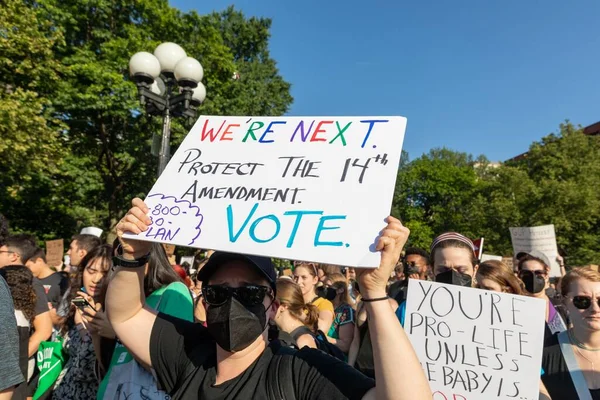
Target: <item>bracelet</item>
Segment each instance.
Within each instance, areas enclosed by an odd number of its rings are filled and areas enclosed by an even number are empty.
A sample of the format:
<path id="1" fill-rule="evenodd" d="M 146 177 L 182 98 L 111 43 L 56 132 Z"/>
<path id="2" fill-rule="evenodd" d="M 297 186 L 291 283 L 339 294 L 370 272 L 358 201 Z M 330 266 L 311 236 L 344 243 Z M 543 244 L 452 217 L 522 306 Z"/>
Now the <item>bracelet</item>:
<path id="1" fill-rule="evenodd" d="M 362 298 L 362 301 L 365 302 L 374 302 L 386 300 L 388 299 L 388 296 L 383 297 L 377 298 L 372 299 Z"/>

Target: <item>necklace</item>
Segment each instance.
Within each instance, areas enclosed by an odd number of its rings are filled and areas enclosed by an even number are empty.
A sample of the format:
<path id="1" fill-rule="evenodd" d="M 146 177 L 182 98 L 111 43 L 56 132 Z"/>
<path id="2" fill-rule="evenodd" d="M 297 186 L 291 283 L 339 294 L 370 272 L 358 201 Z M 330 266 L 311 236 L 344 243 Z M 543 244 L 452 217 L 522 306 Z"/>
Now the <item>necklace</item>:
<path id="1" fill-rule="evenodd" d="M 579 341 L 574 335 L 571 329 L 568 330 L 568 335 L 571 343 L 579 348 L 589 351 L 594 352 L 599 352 L 600 348 L 592 348 L 588 347 Z"/>

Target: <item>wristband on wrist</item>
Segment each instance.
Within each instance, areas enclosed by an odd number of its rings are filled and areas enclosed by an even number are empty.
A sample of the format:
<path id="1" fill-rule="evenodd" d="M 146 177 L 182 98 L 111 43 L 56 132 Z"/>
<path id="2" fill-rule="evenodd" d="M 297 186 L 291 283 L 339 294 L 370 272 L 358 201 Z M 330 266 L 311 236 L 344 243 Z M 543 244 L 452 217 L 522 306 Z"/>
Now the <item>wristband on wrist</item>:
<path id="1" fill-rule="evenodd" d="M 139 258 L 132 260 L 127 260 L 122 257 L 123 253 L 121 245 L 119 245 L 116 250 L 116 254 L 113 258 L 113 265 L 118 267 L 133 268 L 137 268 L 146 265 L 150 257 L 150 253 L 147 254 Z"/>
<path id="2" fill-rule="evenodd" d="M 374 302 L 386 300 L 388 299 L 388 296 L 384 296 L 386 297 L 373 298 L 373 299 L 362 298 L 362 301 L 365 302 Z"/>

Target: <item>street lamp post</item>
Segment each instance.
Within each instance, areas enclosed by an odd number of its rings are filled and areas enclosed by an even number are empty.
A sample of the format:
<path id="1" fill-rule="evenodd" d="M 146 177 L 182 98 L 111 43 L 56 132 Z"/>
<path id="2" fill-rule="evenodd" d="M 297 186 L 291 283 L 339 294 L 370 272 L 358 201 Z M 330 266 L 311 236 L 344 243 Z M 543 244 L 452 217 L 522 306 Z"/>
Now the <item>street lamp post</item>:
<path id="1" fill-rule="evenodd" d="M 131 78 L 137 85 L 140 102 L 148 115 L 162 116 L 163 122 L 160 149 L 158 155 L 159 159 L 158 176 L 162 174 L 170 157 L 170 129 L 172 117 L 186 117 L 192 119 L 197 117 L 197 108 L 205 100 L 206 90 L 201 81 L 203 77 L 203 68 L 197 60 L 188 56 L 180 46 L 174 43 L 167 42 L 161 44 L 154 50 L 154 54 L 146 52 L 139 52 L 133 55 L 129 62 L 129 69 Z"/>

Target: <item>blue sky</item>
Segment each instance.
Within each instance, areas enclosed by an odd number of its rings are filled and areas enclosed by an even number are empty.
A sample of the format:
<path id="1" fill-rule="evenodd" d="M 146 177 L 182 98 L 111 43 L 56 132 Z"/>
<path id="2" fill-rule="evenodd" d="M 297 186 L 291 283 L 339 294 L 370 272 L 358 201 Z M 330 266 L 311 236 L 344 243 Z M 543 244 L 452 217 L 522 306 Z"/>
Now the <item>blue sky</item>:
<path id="1" fill-rule="evenodd" d="M 566 119 L 585 126 L 600 121 L 600 32 L 598 23 L 600 0 L 463 0 L 407 1 L 305 0 L 301 1 L 267 0 L 212 1 L 172 0 L 170 4 L 185 11 L 194 9 L 201 14 L 221 10 L 232 4 L 249 16 L 269 17 L 273 20 L 270 50 L 284 78 L 291 83 L 294 100 L 289 115 L 401 115 L 409 118 L 404 147 L 412 159 L 434 147 L 444 146 L 476 155 L 484 154 L 493 161 L 503 160 L 526 151 L 531 142 L 557 130 L 560 123 Z"/>

